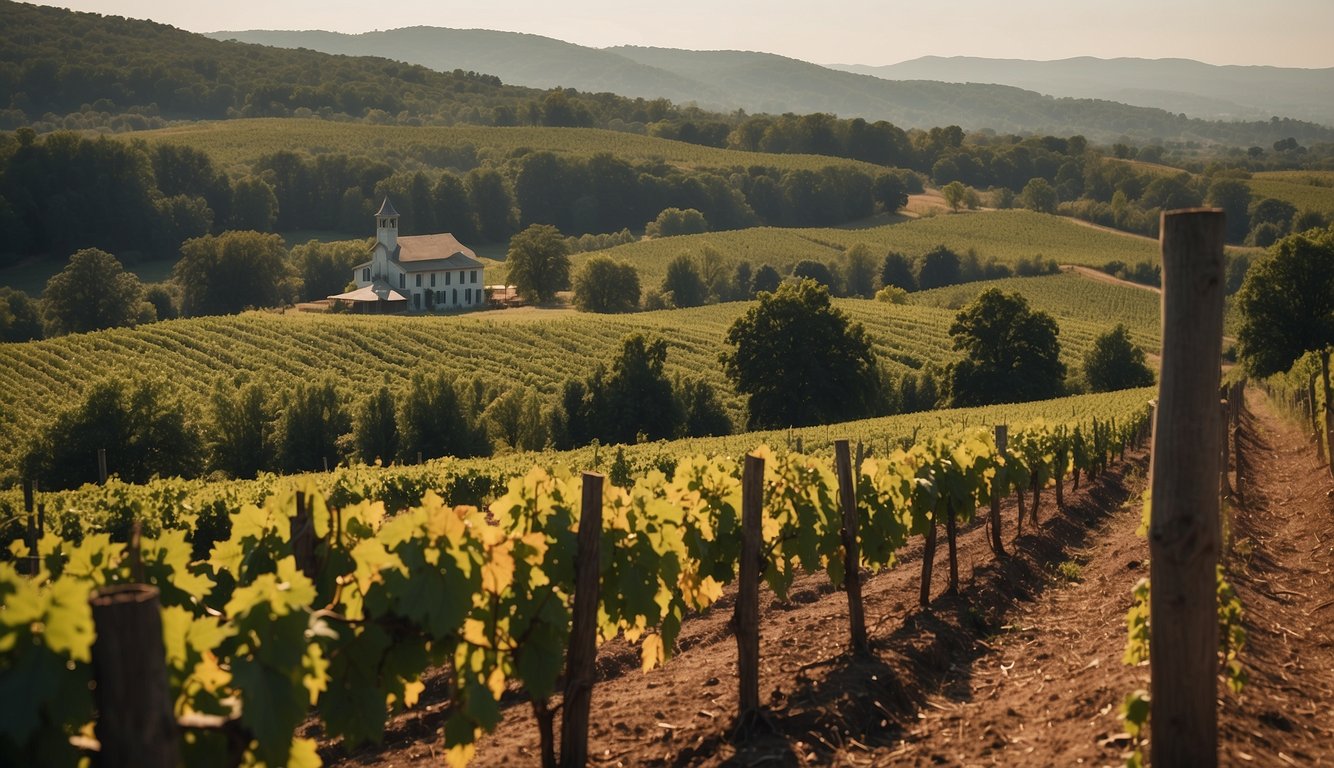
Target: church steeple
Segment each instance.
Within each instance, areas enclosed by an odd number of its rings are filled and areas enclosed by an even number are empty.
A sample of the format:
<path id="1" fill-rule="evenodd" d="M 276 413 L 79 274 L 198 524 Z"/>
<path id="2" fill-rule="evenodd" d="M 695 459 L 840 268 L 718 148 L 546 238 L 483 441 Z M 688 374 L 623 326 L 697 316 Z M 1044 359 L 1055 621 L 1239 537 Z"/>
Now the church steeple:
<path id="1" fill-rule="evenodd" d="M 375 215 L 377 223 L 377 242 L 384 245 L 390 258 L 396 258 L 399 215 L 386 195 L 379 210 Z"/>

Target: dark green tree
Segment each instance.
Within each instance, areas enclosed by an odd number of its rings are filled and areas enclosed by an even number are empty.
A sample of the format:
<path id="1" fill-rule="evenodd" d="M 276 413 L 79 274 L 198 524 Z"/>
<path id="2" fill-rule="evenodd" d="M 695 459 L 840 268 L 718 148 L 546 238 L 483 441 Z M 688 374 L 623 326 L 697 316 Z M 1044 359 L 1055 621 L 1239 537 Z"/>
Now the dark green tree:
<path id="1" fill-rule="evenodd" d="M 836 279 L 828 264 L 810 259 L 804 259 L 797 262 L 793 267 L 791 275 L 799 280 L 807 279 L 812 280 L 827 288 L 832 293 L 837 293 L 839 287 Z"/>
<path id="2" fill-rule="evenodd" d="M 897 173 L 887 172 L 876 175 L 872 187 L 872 193 L 874 201 L 879 204 L 887 211 L 892 212 L 907 205 L 908 201 L 908 191 L 902 177 Z"/>
<path id="3" fill-rule="evenodd" d="M 747 398 L 748 430 L 835 422 L 874 415 L 882 402 L 882 381 L 866 331 L 831 305 L 828 290 L 809 279 L 780 286 L 777 292 L 765 295 L 729 328 L 726 340 L 734 349 L 720 357 L 736 390 Z"/>
<path id="4" fill-rule="evenodd" d="M 73 254 L 63 270 L 48 280 L 42 296 L 48 328 L 55 334 L 76 333 L 135 324 L 142 313 L 143 289 L 138 277 L 124 270 L 115 256 L 97 249 L 84 249 Z"/>
<path id="5" fill-rule="evenodd" d="M 882 286 L 894 286 L 910 292 L 917 290 L 917 282 L 912 259 L 899 252 L 891 251 L 885 257 L 881 266 L 880 280 Z"/>
<path id="6" fill-rule="evenodd" d="M 594 256 L 588 260 L 576 275 L 574 281 L 574 300 L 576 307 L 583 311 L 602 313 L 621 313 L 635 311 L 638 307 L 641 293 L 638 274 L 634 267 L 627 262 L 614 260 L 607 256 Z"/>
<path id="7" fill-rule="evenodd" d="M 845 251 L 843 261 L 843 272 L 845 292 L 849 297 L 871 298 L 876 290 L 876 265 L 870 247 L 863 243 L 857 243 Z"/>
<path id="8" fill-rule="evenodd" d="M 750 291 L 752 297 L 762 292 L 767 292 L 771 293 L 777 290 L 782 280 L 781 276 L 775 268 L 768 264 L 763 264 L 755 272 Z"/>
<path id="9" fill-rule="evenodd" d="M 1326 437 L 1334 433 L 1334 392 L 1331 388 L 1330 356 L 1334 341 L 1334 228 L 1290 235 L 1276 243 L 1265 256 L 1253 264 L 1237 297 L 1237 305 L 1241 315 L 1241 326 L 1237 333 L 1240 356 L 1248 372 L 1258 378 L 1289 370 L 1298 359 L 1313 352 L 1319 361 L 1324 392 Z M 1329 471 L 1334 475 L 1334 463 Z"/>
<path id="10" fill-rule="evenodd" d="M 364 399 L 361 404 L 355 423 L 353 439 L 357 457 L 361 462 L 370 465 L 378 461 L 388 464 L 398 455 L 398 429 L 394 399 L 387 384 L 382 384 L 378 390 Z"/>
<path id="11" fill-rule="evenodd" d="M 682 380 L 678 379 L 675 383 L 674 390 L 683 418 L 681 429 L 681 437 L 699 437 L 727 435 L 732 433 L 732 423 L 715 390 L 707 381 L 697 377 L 692 377 Z"/>
<path id="12" fill-rule="evenodd" d="M 262 179 L 255 177 L 246 177 L 237 180 L 233 185 L 230 215 L 226 224 L 232 230 L 268 232 L 273 230 L 278 216 L 278 200 L 272 185 Z"/>
<path id="13" fill-rule="evenodd" d="M 1223 209 L 1225 217 L 1226 238 L 1232 242 L 1241 242 L 1250 229 L 1249 210 L 1251 194 L 1249 185 L 1243 180 L 1235 178 L 1221 178 L 1213 181 L 1209 186 L 1206 199 L 1209 204 Z"/>
<path id="14" fill-rule="evenodd" d="M 1084 378 L 1093 392 L 1104 392 L 1153 385 L 1155 375 L 1146 364 L 1144 351 L 1131 341 L 1128 330 L 1124 324 L 1118 324 L 1114 329 L 1098 336 L 1083 358 Z"/>
<path id="15" fill-rule="evenodd" d="M 7 287 L 0 287 L 0 342 L 19 342 L 42 338 L 43 332 L 38 303 L 29 297 L 26 293 Z"/>
<path id="16" fill-rule="evenodd" d="M 938 245 L 928 252 L 922 257 L 916 281 L 918 290 L 927 290 L 957 284 L 963 281 L 962 268 L 962 261 L 958 254 L 943 245 Z"/>
<path id="17" fill-rule="evenodd" d="M 181 248 L 182 257 L 173 270 L 173 279 L 180 288 L 182 297 L 182 314 L 188 316 L 231 314 L 247 309 L 277 306 L 285 302 L 290 286 L 286 247 L 280 235 L 255 232 L 229 231 L 217 236 L 207 236 L 187 241 Z"/>
<path id="18" fill-rule="evenodd" d="M 508 271 L 508 282 L 516 287 L 520 295 L 533 302 L 543 304 L 553 301 L 557 292 L 568 288 L 570 283 L 570 264 L 566 240 L 554 226 L 543 224 L 532 224 L 511 239 L 506 260 Z"/>
<path id="19" fill-rule="evenodd" d="M 1043 213 L 1055 213 L 1059 200 L 1057 192 L 1046 179 L 1039 177 L 1034 177 L 1027 182 L 1022 190 L 1019 198 L 1021 205 L 1028 209 Z"/>
<path id="20" fill-rule="evenodd" d="M 676 307 L 693 307 L 703 305 L 708 297 L 707 288 L 692 257 L 687 254 L 680 254 L 669 263 L 662 287 L 663 292 L 671 294 L 673 303 Z"/>
<path id="21" fill-rule="evenodd" d="M 368 260 L 370 242 L 359 240 L 332 242 L 321 242 L 317 240 L 311 240 L 304 244 L 295 246 L 291 251 L 289 261 L 301 283 L 301 298 L 306 301 L 315 301 L 341 293 L 353 277 L 353 266 Z"/>
<path id="22" fill-rule="evenodd" d="M 277 433 L 277 464 L 282 471 L 289 472 L 317 471 L 337 464 L 340 457 L 339 443 L 341 438 L 351 430 L 351 423 L 332 379 L 327 378 L 319 382 L 300 381 L 294 390 L 285 397 Z"/>
<path id="23" fill-rule="evenodd" d="M 210 398 L 211 419 L 206 432 L 208 453 L 211 467 L 238 478 L 253 478 L 260 472 L 272 469 L 275 452 L 275 415 L 265 393 L 265 387 L 253 381 L 238 387 L 228 382 L 218 381 Z"/>
<path id="24" fill-rule="evenodd" d="M 1005 294 L 996 287 L 985 291 L 959 312 L 949 331 L 954 340 L 954 349 L 964 352 L 965 357 L 950 367 L 951 403 L 957 407 L 1047 399 L 1060 395 L 1066 370 L 1059 358 L 1058 326 L 1045 312 L 1032 311 L 1022 294 Z"/>
<path id="25" fill-rule="evenodd" d="M 676 438 L 683 419 L 679 404 L 674 396 L 672 385 L 664 370 L 668 344 L 662 339 L 648 340 L 644 335 L 637 333 L 623 339 L 621 349 L 599 391 L 593 387 L 593 411 L 598 427 L 598 437 L 605 443 L 636 443 L 641 434 L 650 440 Z"/>
<path id="26" fill-rule="evenodd" d="M 176 295 L 170 283 L 155 283 L 145 286 L 144 300 L 152 306 L 157 320 L 168 320 L 177 318 L 179 314 Z"/>
<path id="27" fill-rule="evenodd" d="M 709 230 L 708 223 L 703 215 L 699 211 L 692 208 L 683 210 L 678 208 L 668 208 L 661 211 L 657 217 L 646 225 L 646 234 L 650 237 L 665 237 L 703 233 Z"/>
<path id="28" fill-rule="evenodd" d="M 476 168 L 469 172 L 465 179 L 465 185 L 468 191 L 470 206 L 477 219 L 479 231 L 482 238 L 490 242 L 503 242 L 514 230 L 515 218 L 513 200 L 504 177 L 497 170 L 489 168 Z"/>
<path id="29" fill-rule="evenodd" d="M 98 480 L 97 450 L 105 448 L 108 473 L 130 483 L 143 483 L 155 476 L 194 476 L 200 468 L 202 456 L 199 435 L 187 417 L 184 405 L 170 394 L 163 384 L 144 380 L 133 384 L 116 380 L 94 383 L 78 404 L 58 414 L 53 423 L 41 431 L 25 460 L 26 475 L 40 481 L 44 489 L 66 489 Z"/>
<path id="30" fill-rule="evenodd" d="M 465 399 L 461 397 L 457 383 L 444 372 L 430 374 L 420 373 L 414 374 L 408 391 L 402 396 L 398 417 L 400 454 L 404 461 L 415 462 L 419 454 L 422 459 L 430 459 L 446 456 L 466 457 L 488 455 L 490 447 L 484 424 L 478 419 L 479 413 L 465 411 Z"/>

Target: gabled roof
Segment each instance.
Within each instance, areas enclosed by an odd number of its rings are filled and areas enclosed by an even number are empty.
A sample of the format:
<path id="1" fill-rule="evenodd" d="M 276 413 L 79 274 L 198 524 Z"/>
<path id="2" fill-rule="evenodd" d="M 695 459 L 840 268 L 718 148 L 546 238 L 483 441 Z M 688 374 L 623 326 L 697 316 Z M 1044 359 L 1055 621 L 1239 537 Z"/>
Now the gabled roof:
<path id="1" fill-rule="evenodd" d="M 396 262 L 399 268 L 407 272 L 415 272 L 452 269 L 479 269 L 485 267 L 476 257 L 473 251 L 460 243 L 451 233 L 398 237 L 396 253 L 390 255 L 392 261 Z M 371 252 L 384 246 L 377 242 Z M 364 268 L 364 264 L 354 268 Z"/>
<path id="2" fill-rule="evenodd" d="M 407 297 L 390 288 L 384 281 L 377 281 L 371 285 L 350 292 L 326 297 L 330 299 L 357 302 L 396 301 L 407 301 Z"/>
<path id="3" fill-rule="evenodd" d="M 395 209 L 387 196 L 383 200 L 382 204 L 379 210 L 375 215 L 378 217 L 396 217 L 400 215 Z"/>

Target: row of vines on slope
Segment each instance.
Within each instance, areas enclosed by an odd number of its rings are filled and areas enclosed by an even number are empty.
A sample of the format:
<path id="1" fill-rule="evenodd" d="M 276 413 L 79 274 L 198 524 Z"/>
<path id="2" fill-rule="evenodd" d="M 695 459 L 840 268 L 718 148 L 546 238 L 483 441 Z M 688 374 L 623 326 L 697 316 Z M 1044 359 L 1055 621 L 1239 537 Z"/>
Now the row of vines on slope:
<path id="1" fill-rule="evenodd" d="M 230 717 L 241 734 L 230 751 L 223 732 L 190 730 L 177 746 L 189 765 L 318 765 L 315 744 L 293 732 L 315 707 L 325 733 L 351 746 L 381 739 L 389 712 L 415 704 L 427 667 L 447 668 L 451 709 L 443 733 L 449 763 L 467 764 L 479 736 L 499 724 L 501 695 L 512 681 L 523 687 L 540 714 L 554 693 L 570 632 L 581 480 L 566 471 L 537 467 L 509 483 L 508 492 L 485 509 L 448 505 L 431 491 L 413 508 L 389 517 L 378 501 L 332 506 L 316 493 L 287 493 L 231 511 L 229 536 L 194 561 L 185 530 L 165 530 L 134 548 L 94 533 L 75 545 L 49 533 L 31 547 L 16 541 L 10 553 L 24 564 L 37 557 L 37 577 L 23 577 L 13 564 L 0 562 L 0 693 L 26 705 L 0 723 L 0 755 L 14 764 L 72 765 L 102 726 L 90 688 L 97 649 L 89 595 L 113 585 L 142 581 L 159 589 L 166 667 L 175 717 Z M 601 504 L 599 640 L 622 636 L 639 644 L 645 670 L 668 660 L 685 615 L 710 607 L 737 576 L 741 547 L 741 462 L 718 456 L 681 459 L 670 476 L 650 470 L 627 488 L 610 487 Z M 1025 488 L 1036 494 L 1072 471 L 1094 474 L 1128 443 L 1142 437 L 1148 414 L 1142 408 L 1111 422 L 1070 430 L 1037 423 L 1014 434 L 1015 451 L 998 450 L 988 429 L 946 433 L 862 463 L 855 474 L 861 569 L 886 569 L 911 534 L 934 542 L 938 522 L 945 521 L 952 549 L 956 525 L 994 497 Z M 765 461 L 762 508 L 763 578 L 781 601 L 799 570 L 824 571 L 835 586 L 845 579 L 837 482 L 825 459 L 759 448 Z M 923 567 L 923 600 L 929 599 L 929 555 Z M 951 589 L 957 582 L 957 565 L 951 561 Z"/>

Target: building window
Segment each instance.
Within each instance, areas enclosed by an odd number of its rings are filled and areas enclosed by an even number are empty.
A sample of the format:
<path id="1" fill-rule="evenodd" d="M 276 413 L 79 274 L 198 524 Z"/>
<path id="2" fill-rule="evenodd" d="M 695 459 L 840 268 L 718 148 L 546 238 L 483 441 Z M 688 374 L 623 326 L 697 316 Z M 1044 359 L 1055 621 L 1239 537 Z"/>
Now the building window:
<path id="1" fill-rule="evenodd" d="M 452 273 L 449 272 L 444 273 L 445 279 L 445 285 L 450 285 L 451 281 L 451 277 Z"/>
<path id="2" fill-rule="evenodd" d="M 472 289 L 465 289 L 465 304 L 472 304 Z"/>
<path id="3" fill-rule="evenodd" d="M 458 292 L 456 287 L 452 292 L 452 304 L 458 304 Z"/>
<path id="4" fill-rule="evenodd" d="M 400 289 L 406 288 L 406 275 L 400 272 L 399 279 Z"/>
<path id="5" fill-rule="evenodd" d="M 477 283 L 478 279 L 476 270 L 472 270 L 470 274 L 470 278 L 469 282 L 473 283 Z"/>
<path id="6" fill-rule="evenodd" d="M 435 288 L 436 284 L 436 273 L 430 273 L 430 286 Z"/>
<path id="7" fill-rule="evenodd" d="M 421 294 L 418 292 L 414 292 L 413 295 L 414 308 L 419 309 L 421 308 Z"/>
<path id="8" fill-rule="evenodd" d="M 369 282 L 371 278 L 369 273 L 371 272 L 370 268 L 364 268 L 362 272 L 362 280 L 365 282 Z"/>

